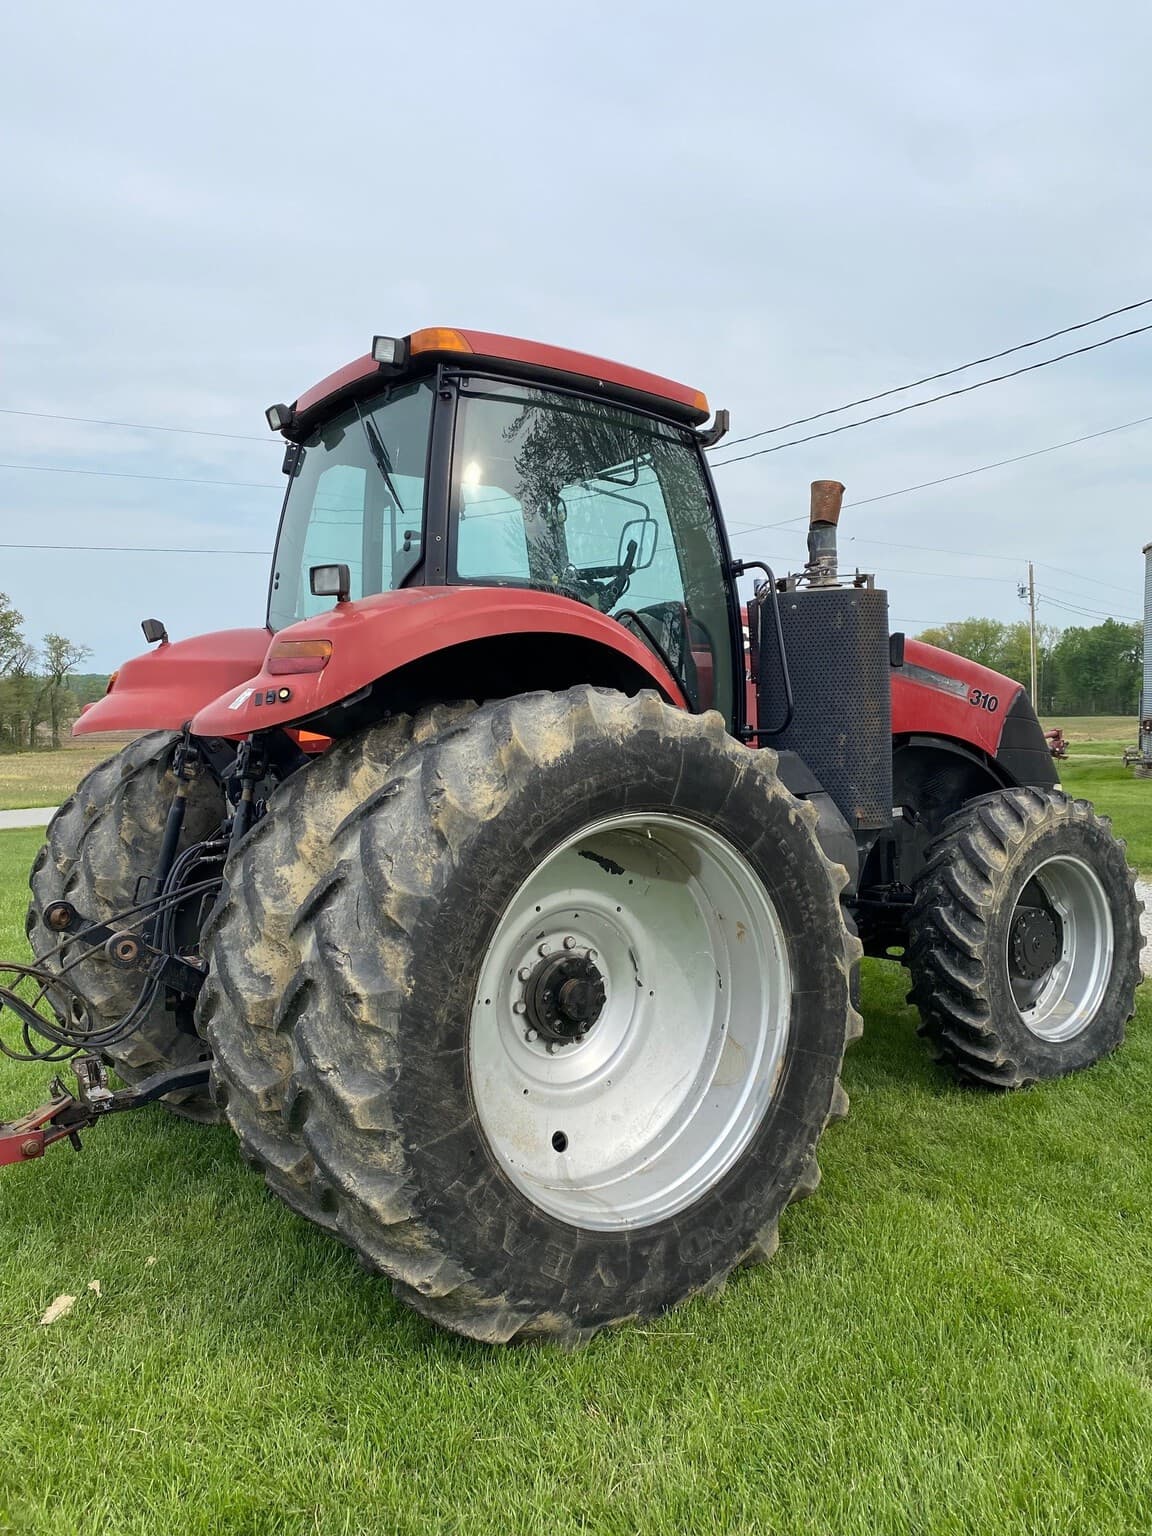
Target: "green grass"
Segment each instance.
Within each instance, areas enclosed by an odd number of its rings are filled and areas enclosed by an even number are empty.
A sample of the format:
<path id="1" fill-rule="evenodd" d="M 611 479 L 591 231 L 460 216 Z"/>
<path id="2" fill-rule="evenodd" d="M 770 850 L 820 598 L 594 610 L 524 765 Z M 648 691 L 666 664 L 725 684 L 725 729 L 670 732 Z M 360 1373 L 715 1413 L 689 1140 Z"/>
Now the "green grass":
<path id="1" fill-rule="evenodd" d="M 119 742 L 65 748 L 61 750 L 0 755 L 0 810 L 55 806 L 68 797 L 81 777 L 91 768 L 119 749 Z"/>
<path id="2" fill-rule="evenodd" d="M 1145 996 L 1123 1051 L 1080 1077 L 1007 1098 L 956 1089 L 933 1065 L 917 1039 L 899 968 L 873 961 L 863 974 L 867 1031 L 845 1066 L 854 1112 L 825 1139 L 823 1189 L 785 1217 L 777 1260 L 736 1277 L 722 1296 L 601 1339 L 576 1356 L 545 1349 L 490 1351 L 438 1332 L 401 1307 L 340 1248 L 266 1197 L 224 1129 L 201 1130 L 147 1109 L 94 1130 L 81 1157 L 57 1148 L 44 1162 L 0 1171 L 0 1396 L 4 1408 L 0 1531 L 271 1536 L 451 1532 L 461 1536 L 749 1532 L 794 1536 L 1127 1535 L 1152 1529 L 1152 1006 Z M 0 833 L 0 955 L 23 951 L 24 878 L 40 833 Z M 1146 846 L 1144 802 L 1107 766 L 1097 783 L 1123 831 Z M 48 1069 L 0 1063 L 0 1118 L 40 1097 Z M 82 1297 L 71 1315 L 46 1329 L 36 1319 L 61 1291 Z"/>
<path id="3" fill-rule="evenodd" d="M 1118 752 L 1107 758 L 1078 760 L 1074 755 L 1058 765 L 1062 784 L 1069 792 L 1092 800 L 1100 812 L 1111 817 L 1118 833 L 1126 839 L 1129 862 L 1143 873 L 1152 875 L 1152 780 L 1135 780 L 1130 769 L 1123 766 Z"/>

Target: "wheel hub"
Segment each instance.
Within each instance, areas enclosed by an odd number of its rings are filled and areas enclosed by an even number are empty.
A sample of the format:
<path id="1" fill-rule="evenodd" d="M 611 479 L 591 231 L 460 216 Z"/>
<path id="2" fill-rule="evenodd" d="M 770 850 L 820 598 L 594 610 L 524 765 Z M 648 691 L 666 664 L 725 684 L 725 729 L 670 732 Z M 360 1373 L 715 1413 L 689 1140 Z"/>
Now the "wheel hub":
<path id="1" fill-rule="evenodd" d="M 525 983 L 524 1024 L 545 1040 L 557 1044 L 567 1044 L 583 1038 L 598 1021 L 606 1000 L 606 991 L 603 977 L 595 962 L 594 952 L 589 950 L 582 953 L 560 951 L 543 956 Z"/>
<path id="2" fill-rule="evenodd" d="M 1035 981 L 1046 975 L 1059 960 L 1063 947 L 1063 933 L 1059 918 L 1050 909 L 1037 907 L 1020 907 L 1012 923 L 1009 947 L 1012 969 L 1019 978 L 1029 981 Z"/>

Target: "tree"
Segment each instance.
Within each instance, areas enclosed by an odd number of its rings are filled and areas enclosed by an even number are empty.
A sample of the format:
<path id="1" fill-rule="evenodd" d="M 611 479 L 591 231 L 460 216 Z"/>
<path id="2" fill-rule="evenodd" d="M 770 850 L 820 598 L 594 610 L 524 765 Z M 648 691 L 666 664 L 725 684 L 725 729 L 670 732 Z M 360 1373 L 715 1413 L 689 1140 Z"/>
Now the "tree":
<path id="1" fill-rule="evenodd" d="M 23 617 L 12 605 L 6 594 L 0 592 L 0 677 L 9 675 L 14 662 L 28 650 L 22 631 Z"/>
<path id="2" fill-rule="evenodd" d="M 924 631 L 918 638 L 995 670 L 1004 670 L 1004 662 L 1011 628 L 1001 621 L 985 618 L 970 618 Z"/>
<path id="3" fill-rule="evenodd" d="M 77 700 L 67 681 L 72 673 L 91 653 L 88 647 L 54 632 L 45 636 L 42 651 L 38 653 L 23 634 L 23 617 L 6 595 L 0 592 L 0 748 L 19 749 L 37 747 L 40 724 L 48 722 L 53 747 L 59 748 L 62 727 L 76 714 Z"/>
<path id="4" fill-rule="evenodd" d="M 60 748 L 60 725 L 74 712 L 74 696 L 64 683 L 68 675 L 92 654 L 90 648 L 72 641 L 59 634 L 50 633 L 45 636 L 41 655 L 43 684 L 42 696 L 45 701 L 53 748 Z"/>
<path id="5" fill-rule="evenodd" d="M 1116 713 L 1133 714 L 1138 713 L 1143 660 L 1141 625 L 1110 619 L 1090 628 L 1074 628 L 1064 631 L 1052 651 L 1053 709 L 1070 714 Z"/>
<path id="6" fill-rule="evenodd" d="M 1137 713 L 1142 669 L 1142 626 L 1109 619 L 1093 627 L 1059 631 L 1048 625 L 1038 626 L 1038 697 L 1034 702 L 1039 712 L 1046 714 Z M 983 618 L 972 618 L 923 632 L 918 638 L 998 671 L 1029 688 L 1030 684 L 1029 628 L 1025 620 L 1010 624 Z"/>

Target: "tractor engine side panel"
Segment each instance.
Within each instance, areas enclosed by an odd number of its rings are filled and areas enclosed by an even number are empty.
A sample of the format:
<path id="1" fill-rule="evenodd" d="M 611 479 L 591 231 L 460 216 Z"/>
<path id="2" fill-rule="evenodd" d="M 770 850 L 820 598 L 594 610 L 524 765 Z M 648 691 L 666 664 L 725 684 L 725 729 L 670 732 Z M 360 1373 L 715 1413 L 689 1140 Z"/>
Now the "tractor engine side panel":
<path id="1" fill-rule="evenodd" d="M 1027 692 L 1014 680 L 970 660 L 917 640 L 906 640 L 903 665 L 892 670 L 892 727 L 894 737 L 938 737 L 964 744 L 995 762 L 1008 783 L 1048 786 L 1058 783 L 1058 776 Z"/>

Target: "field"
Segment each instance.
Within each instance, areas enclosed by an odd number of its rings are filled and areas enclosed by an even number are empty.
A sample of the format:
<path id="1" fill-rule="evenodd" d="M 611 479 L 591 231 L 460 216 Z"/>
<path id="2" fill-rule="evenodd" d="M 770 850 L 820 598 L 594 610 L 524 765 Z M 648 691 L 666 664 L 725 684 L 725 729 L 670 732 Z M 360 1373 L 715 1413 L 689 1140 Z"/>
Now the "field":
<path id="1" fill-rule="evenodd" d="M 864 970 L 865 1034 L 845 1066 L 853 1114 L 825 1140 L 821 1192 L 786 1215 L 777 1260 L 736 1277 L 723 1295 L 565 1356 L 543 1348 L 496 1353 L 440 1334 L 403 1309 L 343 1251 L 266 1197 L 224 1129 L 203 1130 L 147 1110 L 92 1131 L 81 1158 L 58 1148 L 42 1163 L 0 1172 L 0 1401 L 8 1406 L 0 1471 L 0 1531 L 285 1536 L 339 1533 L 776 1533 L 780 1536 L 1128 1535 L 1152 1529 L 1152 1009 L 1145 994 L 1123 1051 L 1079 1078 L 1007 1098 L 957 1090 L 917 1041 L 900 969 L 873 961 Z M 1115 762 L 1073 764 L 1069 787 L 1093 790 L 1152 867 L 1152 782 L 1136 785 Z M 24 877 L 40 834 L 0 832 L 0 955 L 23 952 Z M 39 1097 L 48 1069 L 0 1064 L 0 1118 Z M 62 1291 L 80 1298 L 69 1317 L 40 1328 L 40 1313 Z"/>
<path id="2" fill-rule="evenodd" d="M 1043 719 L 1042 724 L 1045 729 L 1062 728 L 1070 744 L 1080 745 L 1102 743 L 1124 745 L 1136 743 L 1139 723 L 1135 717 L 1123 716 L 1097 715 L 1093 716 L 1055 716 Z"/>
<path id="3" fill-rule="evenodd" d="M 118 749 L 118 744 L 106 742 L 98 745 L 79 745 L 62 750 L 9 754 L 0 754 L 0 811 L 33 807 L 55 806 L 68 796 L 80 778 L 91 768 Z"/>

